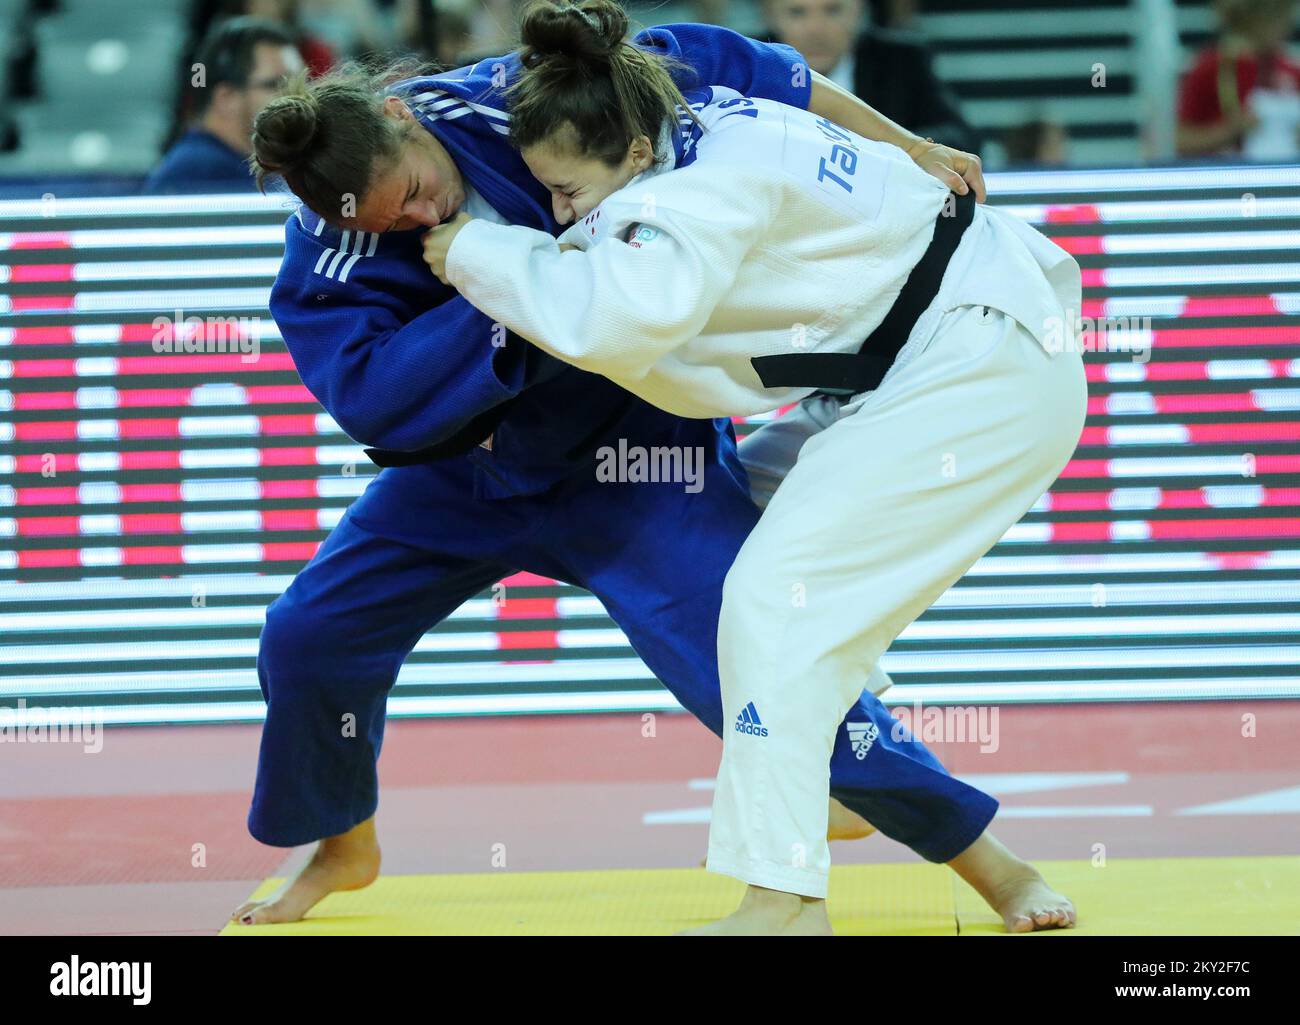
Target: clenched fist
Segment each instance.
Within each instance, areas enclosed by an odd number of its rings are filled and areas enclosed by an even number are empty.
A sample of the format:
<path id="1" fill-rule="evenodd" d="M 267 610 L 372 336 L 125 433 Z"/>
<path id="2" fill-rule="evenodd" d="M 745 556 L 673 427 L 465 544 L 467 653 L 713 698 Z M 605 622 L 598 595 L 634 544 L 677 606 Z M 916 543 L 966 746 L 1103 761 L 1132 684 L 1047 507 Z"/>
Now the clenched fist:
<path id="1" fill-rule="evenodd" d="M 950 190 L 959 195 L 964 195 L 973 189 L 977 202 L 983 202 L 987 199 L 980 158 L 976 155 L 938 144 L 928 139 L 918 141 L 907 149 L 908 154 L 918 166 L 948 186 Z"/>

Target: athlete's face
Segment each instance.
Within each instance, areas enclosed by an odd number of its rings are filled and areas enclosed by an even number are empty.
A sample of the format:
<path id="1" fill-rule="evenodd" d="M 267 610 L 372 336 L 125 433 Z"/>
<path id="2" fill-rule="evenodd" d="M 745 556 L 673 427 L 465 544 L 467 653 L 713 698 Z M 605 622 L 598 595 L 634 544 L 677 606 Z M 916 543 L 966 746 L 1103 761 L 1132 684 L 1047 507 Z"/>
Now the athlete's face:
<path id="1" fill-rule="evenodd" d="M 355 216 L 342 218 L 344 225 L 358 230 L 380 233 L 435 226 L 453 217 L 464 203 L 465 191 L 462 176 L 447 151 L 432 134 L 422 128 L 399 98 L 389 97 L 385 102 L 385 116 L 414 124 L 401 148 L 397 161 L 392 166 L 378 169 L 364 197 L 357 203 Z"/>
<path id="2" fill-rule="evenodd" d="M 802 53 L 814 70 L 827 75 L 847 52 L 856 39 L 861 28 L 863 11 L 861 0 L 768 0 L 765 10 L 770 27 L 780 39 Z"/>
<path id="3" fill-rule="evenodd" d="M 654 153 L 649 139 L 643 135 L 632 142 L 622 160 L 617 165 L 611 165 L 602 160 L 581 155 L 571 125 L 565 125 L 546 140 L 523 150 L 521 155 L 532 173 L 551 192 L 554 214 L 558 223 L 566 224 L 584 217 L 609 196 L 623 187 L 654 163 Z"/>

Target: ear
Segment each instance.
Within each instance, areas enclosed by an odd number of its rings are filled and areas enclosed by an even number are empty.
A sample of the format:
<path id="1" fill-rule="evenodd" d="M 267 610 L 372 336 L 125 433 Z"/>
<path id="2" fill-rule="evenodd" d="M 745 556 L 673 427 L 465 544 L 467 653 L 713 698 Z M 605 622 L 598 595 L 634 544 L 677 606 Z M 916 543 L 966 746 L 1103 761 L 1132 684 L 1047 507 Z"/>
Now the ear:
<path id="1" fill-rule="evenodd" d="M 650 139 L 644 135 L 634 138 L 629 147 L 628 156 L 637 173 L 643 172 L 653 165 L 655 161 L 654 149 Z"/>
<path id="2" fill-rule="evenodd" d="M 397 120 L 414 122 L 416 118 L 407 105 L 401 98 L 391 95 L 385 98 L 383 105 L 383 115 Z"/>

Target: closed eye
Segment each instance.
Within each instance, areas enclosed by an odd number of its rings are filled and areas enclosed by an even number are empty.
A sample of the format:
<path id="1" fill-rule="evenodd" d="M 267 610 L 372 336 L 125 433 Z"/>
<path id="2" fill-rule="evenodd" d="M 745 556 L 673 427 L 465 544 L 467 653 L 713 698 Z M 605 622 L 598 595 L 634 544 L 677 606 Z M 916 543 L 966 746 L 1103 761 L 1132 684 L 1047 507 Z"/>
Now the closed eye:
<path id="1" fill-rule="evenodd" d="M 403 203 L 403 208 L 415 198 L 419 188 L 419 178 L 413 178 L 407 195 Z M 404 215 L 404 213 L 398 217 L 385 231 L 393 231 Z"/>

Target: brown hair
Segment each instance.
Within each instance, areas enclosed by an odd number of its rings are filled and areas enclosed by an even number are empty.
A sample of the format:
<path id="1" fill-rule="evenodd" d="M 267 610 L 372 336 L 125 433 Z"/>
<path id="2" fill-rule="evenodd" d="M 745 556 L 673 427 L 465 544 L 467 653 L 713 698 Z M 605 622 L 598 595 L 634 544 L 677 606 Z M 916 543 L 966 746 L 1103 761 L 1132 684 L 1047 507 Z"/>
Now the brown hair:
<path id="1" fill-rule="evenodd" d="M 280 174 L 294 194 L 309 208 L 330 223 L 337 223 L 347 195 L 360 204 L 377 172 L 395 164 L 402 145 L 415 125 L 383 116 L 384 86 L 419 71 L 410 62 L 373 69 L 354 62 L 309 83 L 304 72 L 290 81 L 283 94 L 270 102 L 256 117 L 253 128 L 251 164 L 259 187 L 264 191 L 267 177 Z"/>
<path id="2" fill-rule="evenodd" d="M 521 76 L 511 88 L 511 139 L 521 149 L 546 140 L 565 125 L 572 125 L 580 155 L 599 159 L 612 166 L 623 160 L 633 139 L 645 135 L 656 147 L 664 120 L 676 123 L 678 106 L 694 118 L 670 73 L 675 63 L 625 42 L 629 18 L 615 0 L 536 0 L 521 14 Z"/>

